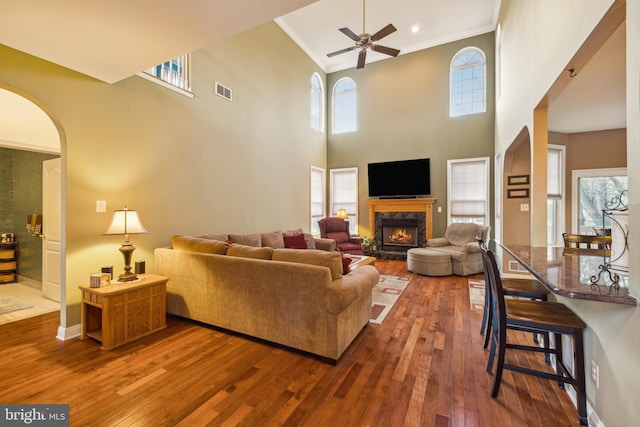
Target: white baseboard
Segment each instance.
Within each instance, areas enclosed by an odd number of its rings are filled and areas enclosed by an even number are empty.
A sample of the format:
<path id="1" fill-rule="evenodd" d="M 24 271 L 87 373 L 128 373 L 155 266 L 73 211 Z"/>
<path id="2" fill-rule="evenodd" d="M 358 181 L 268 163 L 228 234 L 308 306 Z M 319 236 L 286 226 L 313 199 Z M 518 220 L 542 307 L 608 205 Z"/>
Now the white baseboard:
<path id="1" fill-rule="evenodd" d="M 78 337 L 81 335 L 81 325 L 77 324 L 67 328 L 59 325 L 56 338 L 63 341 Z"/>

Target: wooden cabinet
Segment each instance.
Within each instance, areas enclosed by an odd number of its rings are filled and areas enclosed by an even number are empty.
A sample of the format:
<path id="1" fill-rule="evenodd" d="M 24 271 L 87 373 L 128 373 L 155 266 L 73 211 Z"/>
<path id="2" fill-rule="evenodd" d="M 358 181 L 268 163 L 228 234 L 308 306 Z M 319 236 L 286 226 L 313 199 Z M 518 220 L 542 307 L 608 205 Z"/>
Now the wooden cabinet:
<path id="1" fill-rule="evenodd" d="M 19 247 L 18 242 L 14 242 L 10 243 L 0 243 L 0 284 L 7 283 L 17 282 L 18 278 L 18 261 Z"/>
<path id="2" fill-rule="evenodd" d="M 91 288 L 88 283 L 78 286 L 82 293 L 81 317 L 82 323 L 81 339 L 88 337 L 94 338 L 102 343 L 101 349 L 111 349 L 162 329 L 166 327 L 166 289 L 167 277 L 150 274 L 145 274 L 140 280 L 124 283 L 115 283 L 97 288 Z"/>

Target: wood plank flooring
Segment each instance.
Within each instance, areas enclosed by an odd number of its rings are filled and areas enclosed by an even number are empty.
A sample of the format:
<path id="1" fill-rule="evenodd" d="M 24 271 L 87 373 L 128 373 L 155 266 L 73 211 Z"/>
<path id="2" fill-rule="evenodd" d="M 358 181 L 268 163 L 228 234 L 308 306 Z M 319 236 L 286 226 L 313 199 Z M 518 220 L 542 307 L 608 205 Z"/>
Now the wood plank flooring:
<path id="1" fill-rule="evenodd" d="M 377 261 L 376 266 L 382 274 L 410 277 L 411 282 L 382 325 L 367 325 L 335 367 L 298 352 L 232 334 L 169 315 L 167 329 L 111 351 L 101 351 L 96 341 L 76 339 L 62 342 L 55 339 L 60 313 L 52 313 L 0 326 L 0 403 L 69 403 L 72 426 L 377 426 L 578 426 L 576 411 L 565 392 L 556 383 L 505 371 L 499 398 L 490 398 L 493 375 L 486 372 L 487 351 L 482 349 L 482 338 L 479 333 L 481 312 L 470 310 L 467 278 L 453 276 L 436 278 L 418 276 L 406 271 L 404 261 Z M 543 357 L 519 356 L 517 362 L 543 366 Z M 514 338 L 529 342 L 531 334 L 514 334 Z"/>

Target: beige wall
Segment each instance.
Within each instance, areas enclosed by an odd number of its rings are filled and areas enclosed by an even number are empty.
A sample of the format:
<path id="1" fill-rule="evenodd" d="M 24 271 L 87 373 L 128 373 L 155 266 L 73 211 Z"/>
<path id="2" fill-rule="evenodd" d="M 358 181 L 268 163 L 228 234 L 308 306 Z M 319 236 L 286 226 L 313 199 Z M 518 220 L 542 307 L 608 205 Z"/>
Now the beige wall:
<path id="1" fill-rule="evenodd" d="M 434 213 L 433 235 L 442 235 L 446 227 L 447 189 L 446 185 L 447 159 L 493 156 L 494 132 L 494 33 L 483 35 L 369 64 L 362 70 L 351 69 L 329 74 L 327 88 L 330 93 L 339 78 L 351 77 L 357 84 L 358 123 L 356 132 L 328 136 L 328 168 L 359 167 L 359 197 L 360 235 L 370 235 L 367 206 L 365 202 L 368 198 L 367 163 L 429 157 L 431 172 L 431 196 L 437 199 L 434 207 L 442 207 L 442 213 Z M 484 50 L 487 60 L 487 113 L 449 118 L 449 72 L 451 59 L 458 51 L 470 45 Z M 329 111 L 329 129 L 331 124 Z"/>
<path id="2" fill-rule="evenodd" d="M 496 105 L 496 150 L 503 154 L 524 127 L 533 129 L 533 113 L 553 83 L 563 71 L 569 60 L 587 38 L 611 4 L 621 4 L 626 8 L 627 42 L 627 111 L 626 152 L 628 157 L 630 241 L 630 293 L 639 297 L 640 258 L 635 252 L 640 241 L 640 219 L 640 173 L 637 167 L 640 150 L 640 53 L 637 48 L 640 43 L 640 2 L 633 1 L 623 2 L 604 0 L 593 1 L 587 9 L 579 0 L 528 2 L 503 0 L 499 21 L 503 38 L 501 42 L 501 82 L 497 82 L 502 94 Z M 559 298 L 588 323 L 585 346 L 587 370 L 592 359 L 600 366 L 600 385 L 598 389 L 588 378 L 587 391 L 589 403 L 593 406 L 605 426 L 635 425 L 640 417 L 640 406 L 633 403 L 640 390 L 640 370 L 637 366 L 637 357 L 640 352 L 640 337 L 637 333 L 640 323 L 640 315 L 637 308 L 615 304 Z M 565 138 L 572 152 L 576 149 L 572 144 L 579 138 L 599 153 L 609 150 L 609 145 L 597 143 L 600 135 L 579 136 L 571 135 Z M 621 147 L 615 143 L 618 154 Z"/>
<path id="3" fill-rule="evenodd" d="M 79 283 L 86 282 L 89 274 L 104 265 L 114 265 L 116 272 L 122 270 L 122 256 L 117 250 L 124 239 L 120 236 L 102 237 L 111 215 L 95 213 L 95 200 L 106 200 L 109 212 L 127 205 L 138 210 L 149 234 L 130 236 L 137 248 L 133 259 L 147 261 L 148 271 L 153 271 L 153 248 L 169 244 L 174 233 L 247 232 L 296 227 L 309 228 L 309 171 L 311 165 L 326 167 L 326 135 L 309 129 L 309 101 L 310 79 L 313 71 L 325 75 L 273 22 L 194 53 L 192 57 L 194 98 L 188 98 L 136 76 L 110 85 L 0 45 L 0 87 L 30 95 L 49 114 L 62 132 L 63 160 L 66 164 L 66 315 L 62 326 L 79 324 Z M 229 102 L 213 93 L 216 80 L 233 89 L 233 102 Z"/>

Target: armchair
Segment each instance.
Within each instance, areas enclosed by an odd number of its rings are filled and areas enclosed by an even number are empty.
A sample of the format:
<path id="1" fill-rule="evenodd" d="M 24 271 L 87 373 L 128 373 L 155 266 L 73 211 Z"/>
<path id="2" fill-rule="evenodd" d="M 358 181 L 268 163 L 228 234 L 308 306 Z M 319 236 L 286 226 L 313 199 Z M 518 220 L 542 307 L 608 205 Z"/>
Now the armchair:
<path id="1" fill-rule="evenodd" d="M 318 221 L 321 237 L 335 240 L 337 249 L 339 252 L 355 255 L 363 255 L 364 253 L 362 246 L 362 239 L 358 237 L 352 237 L 349 233 L 349 221 L 341 218 L 333 217 L 325 218 Z"/>

